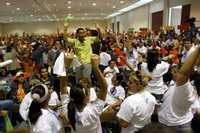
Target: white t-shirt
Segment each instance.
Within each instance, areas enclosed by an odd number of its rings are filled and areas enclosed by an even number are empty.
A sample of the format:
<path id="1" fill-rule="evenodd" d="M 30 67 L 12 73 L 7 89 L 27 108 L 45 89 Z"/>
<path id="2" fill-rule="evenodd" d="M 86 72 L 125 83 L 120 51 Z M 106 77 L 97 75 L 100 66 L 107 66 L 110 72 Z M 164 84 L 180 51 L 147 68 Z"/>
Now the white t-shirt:
<path id="1" fill-rule="evenodd" d="M 107 94 L 105 102 L 107 102 L 105 103 L 109 105 L 113 104 L 119 100 L 119 99 L 124 100 L 125 96 L 125 92 L 124 88 L 120 85 L 115 87 L 115 89 L 113 89 L 114 86 L 113 85 L 109 85 L 107 90 Z"/>
<path id="2" fill-rule="evenodd" d="M 100 55 L 100 65 L 107 66 L 108 66 L 108 62 L 112 59 L 111 58 L 110 54 L 109 54 L 105 52 L 101 52 Z"/>
<path id="3" fill-rule="evenodd" d="M 160 109 L 158 113 L 159 119 L 160 122 L 168 126 L 173 126 L 182 125 L 187 123 L 191 121 L 193 117 L 191 106 L 193 104 L 197 97 L 197 93 L 189 81 L 185 84 L 177 87 L 175 86 L 170 87 L 166 93 L 165 93 L 163 98 L 164 102 L 161 105 Z"/>
<path id="4" fill-rule="evenodd" d="M 128 59 L 128 63 L 131 65 L 135 72 L 136 71 L 137 71 L 138 57 L 138 53 L 136 49 L 134 49 L 133 48 L 132 53 Z"/>
<path id="5" fill-rule="evenodd" d="M 140 47 L 138 47 L 137 50 L 139 53 L 146 55 L 147 51 L 147 48 L 144 46 Z"/>
<path id="6" fill-rule="evenodd" d="M 162 87 L 164 86 L 163 77 L 163 75 L 168 72 L 169 66 L 169 64 L 163 61 L 161 61 L 161 63 L 156 65 L 155 70 L 154 68 L 153 72 L 149 72 L 147 65 L 147 63 L 142 63 L 141 68 L 142 66 L 142 69 L 146 75 L 150 76 L 153 79 L 148 82 L 147 90 L 152 93 L 157 94 L 162 94 L 166 91 L 166 87 Z"/>
<path id="7" fill-rule="evenodd" d="M 42 110 L 42 114 L 38 119 L 35 125 L 32 125 L 31 130 L 32 128 L 32 133 L 59 133 L 61 131 L 62 127 L 62 126 L 56 115 L 52 110 L 48 109 L 40 109 Z"/>
<path id="8" fill-rule="evenodd" d="M 56 105 L 60 104 L 60 101 L 56 92 L 54 90 L 51 94 L 50 99 L 48 103 L 48 105 L 52 106 L 56 106 Z"/>
<path id="9" fill-rule="evenodd" d="M 78 133 L 102 133 L 101 124 L 99 116 L 102 114 L 105 103 L 105 102 L 99 99 L 97 99 L 97 100 L 87 104 L 87 105 L 83 110 L 82 112 L 76 111 L 76 131 L 71 130 L 73 131 L 71 132 Z"/>
<path id="10" fill-rule="evenodd" d="M 108 66 L 109 67 L 105 68 L 104 73 L 107 73 L 106 76 L 105 74 L 105 78 L 108 84 L 112 84 L 112 82 L 111 81 L 114 74 L 119 73 L 119 68 L 118 70 L 117 65 L 116 67 L 115 65 L 113 69 Z M 108 73 L 106 72 L 110 72 Z"/>
<path id="11" fill-rule="evenodd" d="M 67 115 L 68 106 L 67 108 L 69 101 L 70 103 L 70 87 L 67 87 L 68 94 L 63 95 L 62 93 L 61 98 L 61 100 L 63 105 L 60 109 L 60 112 L 66 113 L 64 114 Z M 96 92 L 94 88 L 90 88 L 90 97 L 89 101 L 92 102 L 96 101 L 97 99 L 97 97 Z"/>
<path id="12" fill-rule="evenodd" d="M 33 99 L 32 100 L 31 93 L 32 92 L 30 92 L 26 94 L 22 101 L 20 105 L 19 112 L 22 118 L 26 121 L 28 120 L 28 116 L 29 108 L 31 104 Z"/>
<path id="13" fill-rule="evenodd" d="M 144 92 L 137 93 L 126 98 L 122 104 L 121 105 L 119 112 L 117 113 L 117 117 L 129 123 L 128 127 L 126 128 L 122 128 L 122 133 L 133 133 L 144 127 L 146 125 L 150 123 L 151 121 L 151 116 L 154 111 L 154 107 L 156 103 L 156 101 L 155 97 L 151 95 L 148 91 L 142 91 Z"/>

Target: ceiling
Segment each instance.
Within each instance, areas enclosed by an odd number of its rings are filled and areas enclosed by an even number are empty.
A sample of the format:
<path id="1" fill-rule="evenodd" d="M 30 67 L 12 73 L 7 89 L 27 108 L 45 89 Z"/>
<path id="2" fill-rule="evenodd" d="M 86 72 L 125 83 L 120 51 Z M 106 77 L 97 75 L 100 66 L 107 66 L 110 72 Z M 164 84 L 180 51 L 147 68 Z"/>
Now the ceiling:
<path id="1" fill-rule="evenodd" d="M 138 1 L 139 0 L 0 0 L 0 23 L 24 22 L 43 21 L 58 21 L 63 20 L 64 17 L 70 15 L 74 16 L 75 19 L 103 19 L 107 16 L 118 10 L 126 7 Z"/>

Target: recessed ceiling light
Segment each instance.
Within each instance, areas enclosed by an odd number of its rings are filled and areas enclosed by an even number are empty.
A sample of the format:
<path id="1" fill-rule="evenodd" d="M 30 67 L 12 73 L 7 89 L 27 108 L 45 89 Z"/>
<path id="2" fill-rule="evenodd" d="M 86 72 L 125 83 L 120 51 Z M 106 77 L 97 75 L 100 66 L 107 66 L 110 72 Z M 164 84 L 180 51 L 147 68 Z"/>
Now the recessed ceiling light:
<path id="1" fill-rule="evenodd" d="M 8 2 L 7 3 L 6 1 L 6 5 L 9 6 L 12 4 Z"/>
<path id="2" fill-rule="evenodd" d="M 83 17 L 80 19 L 84 20 L 86 18 Z"/>
<path id="3" fill-rule="evenodd" d="M 89 14 L 87 13 L 83 14 L 86 16 Z"/>
<path id="4" fill-rule="evenodd" d="M 32 17 L 33 17 L 33 14 L 29 15 Z"/>
<path id="5" fill-rule="evenodd" d="M 71 1 L 66 2 L 69 4 L 70 4 L 73 2 Z"/>
<path id="6" fill-rule="evenodd" d="M 92 3 L 93 6 L 96 6 L 96 3 Z"/>
<path id="7" fill-rule="evenodd" d="M 123 4 L 124 2 L 124 0 L 121 0 L 120 3 Z"/>
<path id="8" fill-rule="evenodd" d="M 21 8 L 17 8 L 15 9 L 19 11 L 20 9 Z"/>
<path id="9" fill-rule="evenodd" d="M 68 9 L 71 9 L 71 6 L 68 6 Z"/>
<path id="10" fill-rule="evenodd" d="M 52 5 L 56 7 L 56 3 L 55 3 Z"/>
<path id="11" fill-rule="evenodd" d="M 116 6 L 111 7 L 114 8 L 116 8 Z"/>
<path id="12" fill-rule="evenodd" d="M 41 21 L 41 18 L 38 18 L 38 21 Z"/>

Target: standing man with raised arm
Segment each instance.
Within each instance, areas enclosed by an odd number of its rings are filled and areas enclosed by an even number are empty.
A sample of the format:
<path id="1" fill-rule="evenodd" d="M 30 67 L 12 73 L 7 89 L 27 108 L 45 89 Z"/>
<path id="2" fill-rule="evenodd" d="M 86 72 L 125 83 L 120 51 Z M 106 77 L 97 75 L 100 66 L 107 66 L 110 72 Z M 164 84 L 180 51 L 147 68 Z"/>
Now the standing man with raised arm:
<path id="1" fill-rule="evenodd" d="M 85 77 L 89 79 L 90 82 L 91 80 L 91 64 L 92 46 L 90 46 L 94 43 L 97 38 L 98 37 L 86 37 L 85 30 L 82 28 L 78 28 L 76 31 L 76 38 L 71 39 L 73 38 L 68 37 L 67 30 L 70 24 L 66 23 L 64 25 L 64 32 L 65 38 L 71 45 L 72 43 L 75 49 L 75 53 L 78 58 L 78 59 L 81 64 L 80 66 L 76 68 L 76 79 L 77 83 L 78 81 L 81 77 Z M 98 25 L 96 25 L 97 31 L 100 32 L 100 29 Z"/>

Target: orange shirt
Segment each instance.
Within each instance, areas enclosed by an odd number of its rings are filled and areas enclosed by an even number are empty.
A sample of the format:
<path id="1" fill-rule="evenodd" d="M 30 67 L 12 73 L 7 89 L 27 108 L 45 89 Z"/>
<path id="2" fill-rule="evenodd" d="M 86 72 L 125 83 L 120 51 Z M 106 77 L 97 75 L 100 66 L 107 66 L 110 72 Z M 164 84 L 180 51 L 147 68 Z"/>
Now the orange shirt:
<path id="1" fill-rule="evenodd" d="M 19 84 L 18 87 L 16 95 L 17 100 L 21 102 L 25 96 L 25 92 L 22 84 Z"/>
<path id="2" fill-rule="evenodd" d="M 171 57 L 172 57 L 174 65 L 175 64 L 179 64 L 179 58 L 178 57 L 179 53 L 178 49 L 172 49 L 170 52 Z"/>

